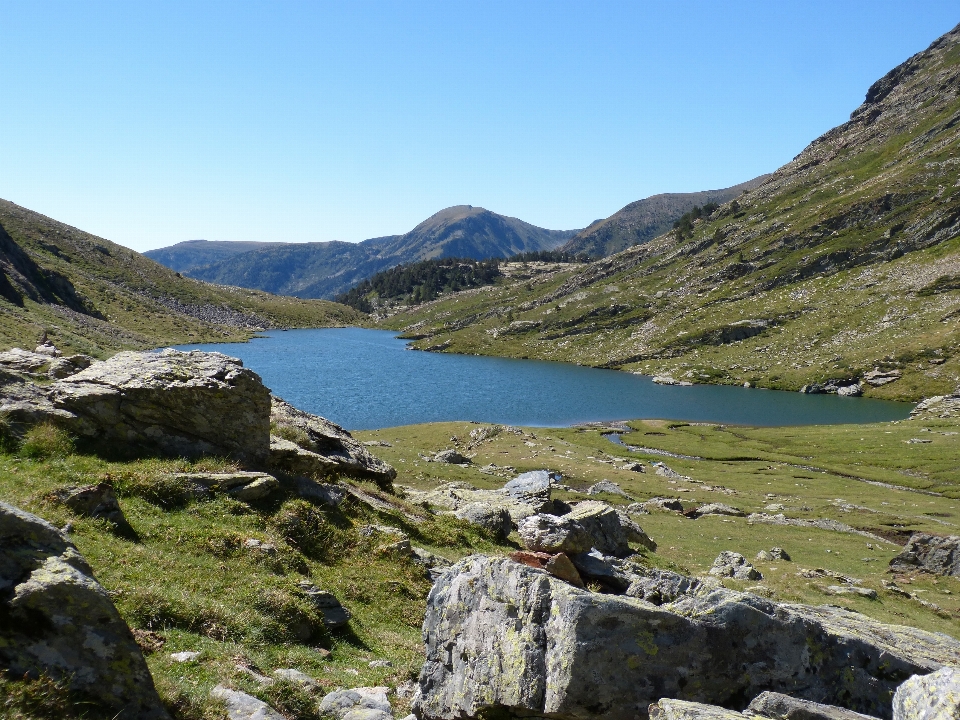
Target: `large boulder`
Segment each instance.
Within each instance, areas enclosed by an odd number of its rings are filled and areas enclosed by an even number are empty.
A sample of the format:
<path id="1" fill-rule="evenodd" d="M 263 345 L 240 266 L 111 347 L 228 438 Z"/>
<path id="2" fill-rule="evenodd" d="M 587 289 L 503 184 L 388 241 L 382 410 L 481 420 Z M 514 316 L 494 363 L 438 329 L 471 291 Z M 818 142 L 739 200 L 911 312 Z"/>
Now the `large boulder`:
<path id="1" fill-rule="evenodd" d="M 46 675 L 66 683 L 70 689 L 89 699 L 95 707 L 123 720 L 168 720 L 139 647 L 102 586 L 95 580 L 87 563 L 77 550 L 55 527 L 33 515 L 0 501 L 0 665 L 14 677 Z"/>
<path id="2" fill-rule="evenodd" d="M 321 477 L 333 475 L 346 475 L 373 480 L 383 487 L 389 487 L 396 476 L 396 469 L 372 455 L 365 447 L 341 427 L 323 418 L 300 410 L 279 398 L 271 395 L 270 402 L 269 419 L 272 435 L 270 439 L 270 463 L 274 469 L 294 475 Z"/>
<path id="3" fill-rule="evenodd" d="M 531 551 L 551 553 L 580 553 L 589 551 L 594 543 L 594 539 L 583 526 L 569 515 L 559 517 L 542 513 L 526 518 L 518 524 L 518 532 L 525 547 Z"/>
<path id="4" fill-rule="evenodd" d="M 570 522 L 576 522 L 584 528 L 593 540 L 593 547 L 603 553 L 620 557 L 628 555 L 632 552 L 629 545 L 630 535 L 627 530 L 629 526 L 632 531 L 640 528 L 634 521 L 630 520 L 627 528 L 621 520 L 621 514 L 608 504 L 597 501 L 583 501 L 576 504 L 571 511 L 563 517 Z M 623 514 L 623 519 L 629 519 Z"/>
<path id="5" fill-rule="evenodd" d="M 960 642 L 945 635 L 880 623 L 841 608 L 782 604 L 727 589 L 702 587 L 660 608 L 642 600 L 581 590 L 542 571 L 504 559 L 472 556 L 441 576 L 429 594 L 424 626 L 426 653 L 416 710 L 421 719 L 455 720 L 502 708 L 514 714 L 546 715 L 557 720 L 580 720 L 593 717 L 626 720 L 647 716 L 648 705 L 666 697 L 740 709 L 761 692 L 772 690 L 889 719 L 893 692 L 908 677 L 960 662 Z"/>
<path id="6" fill-rule="evenodd" d="M 242 361 L 219 353 L 167 350 L 160 352 L 122 352 L 44 387 L 26 382 L 5 384 L 0 391 L 0 412 L 7 414 L 15 424 L 30 425 L 46 421 L 105 446 L 120 445 L 174 457 L 225 456 L 253 466 L 265 464 L 269 449 L 269 392 L 257 374 L 243 367 Z"/>
<path id="7" fill-rule="evenodd" d="M 917 533 L 912 535 L 901 553 L 890 561 L 891 569 L 900 572 L 922 571 L 940 575 L 960 576 L 960 537 L 956 536 L 944 537 L 921 533 Z"/>
<path id="8" fill-rule="evenodd" d="M 960 716 L 960 671 L 955 667 L 945 667 L 932 674 L 911 677 L 897 689 L 893 702 L 893 720 L 954 720 Z"/>

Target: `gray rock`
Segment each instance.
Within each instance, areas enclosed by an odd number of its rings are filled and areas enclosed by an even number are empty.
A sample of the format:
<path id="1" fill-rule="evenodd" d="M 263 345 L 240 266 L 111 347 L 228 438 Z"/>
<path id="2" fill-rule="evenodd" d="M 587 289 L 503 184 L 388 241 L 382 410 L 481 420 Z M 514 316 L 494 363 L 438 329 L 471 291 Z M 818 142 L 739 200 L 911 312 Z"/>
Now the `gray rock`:
<path id="1" fill-rule="evenodd" d="M 626 534 L 629 542 L 641 545 L 651 551 L 657 550 L 657 544 L 642 528 L 636 521 L 632 519 L 628 513 L 617 509 L 616 511 L 619 517 L 620 523 Z"/>
<path id="2" fill-rule="evenodd" d="M 575 554 L 589 551 L 594 544 L 593 536 L 571 515 L 560 517 L 548 514 L 538 514 L 526 518 L 518 524 L 518 532 L 525 548 L 538 552 Z"/>
<path id="3" fill-rule="evenodd" d="M 393 668 L 393 663 L 388 660 L 375 660 L 369 662 L 368 665 L 371 668 Z"/>
<path id="4" fill-rule="evenodd" d="M 757 580 L 762 579 L 762 574 L 746 561 L 743 555 L 730 551 L 724 551 L 718 556 L 708 574 L 719 577 L 730 577 L 735 579 L 748 580 Z"/>
<path id="5" fill-rule="evenodd" d="M 629 495 L 616 483 L 606 480 L 604 480 L 589 487 L 586 492 L 589 495 L 597 495 L 603 493 L 613 494 L 629 498 Z"/>
<path id="6" fill-rule="evenodd" d="M 37 676 L 39 671 L 65 683 L 69 688 L 90 698 L 100 710 L 108 711 L 123 719 L 169 720 L 139 647 L 105 591 L 94 578 L 88 565 L 72 543 L 68 542 L 55 527 L 33 515 L 0 501 L 0 618 L 4 619 L 0 646 L 0 665 L 14 677 Z"/>
<path id="7" fill-rule="evenodd" d="M 323 418 L 300 410 L 272 395 L 270 399 L 269 421 L 274 429 L 269 446 L 271 467 L 290 474 L 318 477 L 340 474 L 372 480 L 382 487 L 389 488 L 397 473 L 393 467 L 372 455 L 365 447 L 341 427 Z"/>
<path id="8" fill-rule="evenodd" d="M 620 557 L 628 555 L 632 552 L 629 546 L 629 533 L 621 522 L 621 514 L 608 504 L 597 501 L 582 501 L 574 506 L 570 513 L 563 517 L 568 521 L 575 521 L 585 529 L 593 539 L 593 547 L 603 553 Z"/>
<path id="9" fill-rule="evenodd" d="M 882 371 L 878 369 L 866 372 L 863 376 L 863 381 L 872 386 L 877 387 L 885 385 L 898 380 L 902 375 L 901 371 L 897 370 Z"/>
<path id="10" fill-rule="evenodd" d="M 729 589 L 704 587 L 660 608 L 638 599 L 580 590 L 544 572 L 504 559 L 475 556 L 465 559 L 440 578 L 429 594 L 424 624 L 426 656 L 414 711 L 422 720 L 472 718 L 494 708 L 516 715 L 545 715 L 558 720 L 581 720 L 598 717 L 610 720 L 633 720 L 646 715 L 648 706 L 663 697 L 719 705 L 745 701 L 772 687 L 797 697 L 832 704 L 889 719 L 891 698 L 896 687 L 910 676 L 960 662 L 960 642 L 945 635 L 880 623 L 841 608 L 782 604 Z"/>
<path id="11" fill-rule="evenodd" d="M 335 508 L 339 506 L 347 495 L 346 491 L 336 485 L 321 483 L 307 477 L 297 477 L 295 481 L 295 490 L 298 496 L 302 498 L 310 501 L 327 505 Z"/>
<path id="12" fill-rule="evenodd" d="M 883 538 L 867 531 L 859 530 L 841 522 L 828 518 L 807 519 L 803 518 L 788 518 L 782 513 L 771 515 L 764 513 L 752 513 L 747 516 L 748 523 L 759 523 L 786 526 L 809 527 L 838 532 L 857 534 L 881 542 L 886 542 Z"/>
<path id="13" fill-rule="evenodd" d="M 791 558 L 787 552 L 783 548 L 777 547 L 773 547 L 769 552 L 774 560 L 783 561 L 791 561 Z"/>
<path id="14" fill-rule="evenodd" d="M 458 518 L 467 521 L 484 529 L 500 541 L 506 540 L 512 529 L 512 520 L 509 512 L 503 507 L 492 506 L 482 503 L 469 503 L 457 509 L 453 514 Z"/>
<path id="15" fill-rule="evenodd" d="M 524 472 L 504 485 L 503 490 L 507 496 L 535 508 L 536 512 L 543 512 L 549 510 L 551 506 L 551 477 L 549 472 L 544 470 Z"/>
<path id="16" fill-rule="evenodd" d="M 53 493 L 53 497 L 60 503 L 66 506 L 79 515 L 86 517 L 103 518 L 117 524 L 127 524 L 112 485 L 106 481 L 95 485 L 63 488 Z"/>
<path id="17" fill-rule="evenodd" d="M 838 595 L 855 595 L 874 600 L 878 599 L 878 594 L 875 590 L 851 585 L 832 585 L 824 588 L 829 594 Z"/>
<path id="18" fill-rule="evenodd" d="M 553 507 L 553 501 L 549 499 L 549 486 L 545 502 L 541 493 L 527 494 L 519 492 L 512 494 L 505 489 L 493 490 L 481 490 L 461 481 L 441 485 L 432 491 L 426 492 L 407 490 L 407 498 L 414 503 L 421 503 L 451 511 L 456 511 L 473 504 L 480 504 L 492 508 L 501 508 L 507 511 L 513 524 L 518 523 L 525 518 L 540 512 L 549 512 Z"/>
<path id="19" fill-rule="evenodd" d="M 450 464 L 463 464 L 471 462 L 467 458 L 458 451 L 454 449 L 448 449 L 437 452 L 433 457 L 433 461 Z"/>
<path id="20" fill-rule="evenodd" d="M 701 581 L 667 570 L 647 568 L 642 575 L 632 582 L 626 591 L 627 596 L 639 598 L 657 605 L 671 603 L 683 595 L 695 593 L 701 587 Z"/>
<path id="21" fill-rule="evenodd" d="M 635 515 L 648 515 L 649 511 L 644 504 L 635 502 L 627 506 L 626 511 L 628 514 Z"/>
<path id="22" fill-rule="evenodd" d="M 641 504 L 648 511 L 654 510 L 683 512 L 683 506 L 679 498 L 669 498 L 655 497 Z"/>
<path id="23" fill-rule="evenodd" d="M 897 690 L 893 699 L 893 720 L 956 720 L 960 715 L 960 671 L 955 667 L 944 667 L 928 675 L 915 675 L 903 683 Z"/>
<path id="24" fill-rule="evenodd" d="M 6 371 L 28 379 L 61 379 L 77 373 L 92 364 L 93 359 L 85 355 L 76 355 L 68 357 L 55 356 L 47 353 L 30 352 L 19 348 L 13 348 L 8 351 L 0 352 L 0 370 Z"/>
<path id="25" fill-rule="evenodd" d="M 650 720 L 744 720 L 745 716 L 738 712 L 708 704 L 664 698 L 655 703 L 651 704 L 648 710 Z"/>
<path id="26" fill-rule="evenodd" d="M 346 625 L 352 616 L 349 610 L 342 605 L 335 595 L 329 592 L 318 588 L 307 580 L 299 583 L 301 591 L 307 600 L 323 615 L 325 624 L 329 629 L 337 629 Z"/>
<path id="27" fill-rule="evenodd" d="M 319 714 L 333 717 L 339 720 L 393 720 L 392 710 L 387 696 L 388 688 L 384 687 L 360 687 L 351 689 L 339 690 L 327 694 L 322 700 L 319 706 Z"/>
<path id="28" fill-rule="evenodd" d="M 273 674 L 275 678 L 297 685 L 307 689 L 313 689 L 317 687 L 317 681 L 312 677 L 300 671 L 290 668 L 282 668 L 274 670 Z"/>
<path id="29" fill-rule="evenodd" d="M 776 692 L 766 691 L 755 697 L 744 711 L 743 715 L 770 718 L 776 720 L 874 720 L 873 716 L 868 716 L 844 708 L 831 705 L 825 705 L 807 700 L 799 699 Z"/>
<path id="30" fill-rule="evenodd" d="M 745 517 L 746 513 L 737 508 L 721 503 L 709 503 L 698 508 L 695 512 L 697 517 L 701 517 L 707 515 L 720 515 L 738 517 Z"/>
<path id="31" fill-rule="evenodd" d="M 223 493 L 242 501 L 247 502 L 255 501 L 267 497 L 275 490 L 279 488 L 279 483 L 275 477 L 266 473 L 250 471 L 235 471 L 222 473 L 214 472 L 171 473 L 164 477 L 171 480 L 189 483 L 195 487 L 198 495 L 207 495 L 211 493 Z"/>
<path id="32" fill-rule="evenodd" d="M 221 685 L 217 685 L 210 692 L 211 697 L 223 701 L 229 720 L 285 720 L 282 715 L 265 703 L 254 697 L 243 692 L 227 688 Z"/>
<path id="33" fill-rule="evenodd" d="M 169 658 L 178 663 L 194 662 L 202 653 L 195 651 L 182 651 L 184 652 L 171 653 Z"/>
<path id="34" fill-rule="evenodd" d="M 914 533 L 901 553 L 890 561 L 891 570 L 902 572 L 908 572 L 920 570 L 939 575 L 960 576 L 960 537 L 956 536 L 943 537 L 921 533 Z"/>
<path id="35" fill-rule="evenodd" d="M 617 593 L 623 593 L 643 575 L 633 563 L 628 563 L 612 556 L 607 556 L 594 549 L 589 552 L 570 555 L 569 558 L 583 579 L 600 583 L 608 589 Z"/>

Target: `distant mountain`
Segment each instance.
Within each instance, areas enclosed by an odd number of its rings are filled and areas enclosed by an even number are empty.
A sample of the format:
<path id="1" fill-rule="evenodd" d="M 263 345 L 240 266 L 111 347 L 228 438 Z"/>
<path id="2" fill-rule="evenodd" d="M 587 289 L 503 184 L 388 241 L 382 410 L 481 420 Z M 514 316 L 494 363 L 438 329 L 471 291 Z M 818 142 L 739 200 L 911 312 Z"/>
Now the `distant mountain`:
<path id="1" fill-rule="evenodd" d="M 183 271 L 191 277 L 220 284 L 259 289 L 274 293 L 304 298 L 332 298 L 378 272 L 401 264 L 442 257 L 459 257 L 479 260 L 510 256 L 517 253 L 554 249 L 575 235 L 577 231 L 546 230 L 514 218 L 499 215 L 482 208 L 463 205 L 442 210 L 418 225 L 407 234 L 375 238 L 355 244 L 335 241 L 315 243 L 273 244 L 247 252 L 235 253 L 217 262 Z M 151 257 L 161 261 L 162 253 L 189 244 L 183 244 L 151 252 Z"/>
<path id="2" fill-rule="evenodd" d="M 734 199 L 746 191 L 753 190 L 772 176 L 767 174 L 728 188 L 688 193 L 667 193 L 655 195 L 629 204 L 610 217 L 596 221 L 567 242 L 561 249 L 573 253 L 584 253 L 597 258 L 614 254 L 632 246 L 645 243 L 669 230 L 674 222 L 695 207 L 711 203 L 721 204 Z"/>
<path id="3" fill-rule="evenodd" d="M 144 255 L 167 267 L 179 272 L 183 272 L 222 261 L 235 255 L 260 249 L 269 246 L 278 246 L 284 244 L 273 242 L 239 241 L 211 241 L 199 239 L 181 242 L 171 246 L 145 252 Z"/>

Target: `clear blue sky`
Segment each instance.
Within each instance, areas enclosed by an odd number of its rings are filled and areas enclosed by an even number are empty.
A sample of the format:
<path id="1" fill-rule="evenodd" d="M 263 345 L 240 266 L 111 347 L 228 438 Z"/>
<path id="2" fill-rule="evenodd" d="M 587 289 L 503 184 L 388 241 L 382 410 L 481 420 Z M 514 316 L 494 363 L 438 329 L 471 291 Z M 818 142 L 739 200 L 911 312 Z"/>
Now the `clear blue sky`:
<path id="1" fill-rule="evenodd" d="M 470 203 L 556 230 L 581 227 L 651 193 L 721 188 L 773 170 L 796 155 L 813 138 L 846 119 L 872 82 L 960 22 L 957 1 L 651 2 L 534 1 L 430 2 L 117 2 L 0 0 L 0 89 L 0 197 L 141 251 L 185 240 L 353 241 L 406 231 L 442 207 Z"/>

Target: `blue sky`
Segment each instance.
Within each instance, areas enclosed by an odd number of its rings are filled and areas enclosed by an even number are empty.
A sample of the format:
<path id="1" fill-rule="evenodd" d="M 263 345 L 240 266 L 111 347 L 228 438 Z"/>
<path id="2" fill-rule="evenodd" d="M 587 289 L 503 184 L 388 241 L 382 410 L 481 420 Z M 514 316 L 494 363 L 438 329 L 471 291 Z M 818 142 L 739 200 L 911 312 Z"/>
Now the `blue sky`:
<path id="1" fill-rule="evenodd" d="M 846 120 L 872 82 L 960 22 L 960 6 L 952 2 L 564 2 L 497 2 L 196 2 L 0 2 L 2 105 L 0 113 L 0 197 L 141 251 L 185 240 L 353 241 L 406 231 L 442 207 L 473 204 L 553 229 L 577 228 L 650 194 L 725 187 L 778 168 L 822 132 Z"/>

